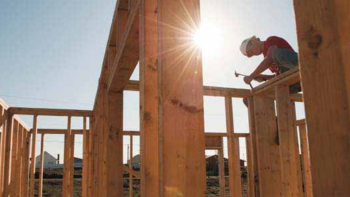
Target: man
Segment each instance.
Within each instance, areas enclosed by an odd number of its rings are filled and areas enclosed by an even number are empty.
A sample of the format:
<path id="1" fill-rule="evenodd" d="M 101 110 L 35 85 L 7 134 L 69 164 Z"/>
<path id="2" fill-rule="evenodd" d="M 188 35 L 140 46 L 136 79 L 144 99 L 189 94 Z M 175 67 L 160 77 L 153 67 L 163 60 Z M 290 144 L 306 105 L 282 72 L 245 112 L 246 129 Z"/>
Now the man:
<path id="1" fill-rule="evenodd" d="M 264 59 L 252 73 L 248 76 L 243 78 L 246 84 L 250 84 L 252 80 L 261 81 L 268 80 L 280 74 L 298 66 L 298 55 L 293 49 L 287 41 L 282 38 L 274 36 L 269 37 L 266 41 L 260 41 L 260 39 L 254 36 L 243 41 L 240 47 L 241 52 L 248 57 L 257 56 L 263 54 Z M 290 92 L 293 94 L 301 91 L 300 83 L 290 86 Z M 276 133 L 275 142 L 278 146 L 279 144 L 278 125 L 276 116 Z M 275 75 L 266 75 L 260 74 L 263 72 L 268 69 Z M 246 106 L 248 106 L 246 97 L 243 101 Z"/>
<path id="2" fill-rule="evenodd" d="M 260 41 L 260 39 L 254 36 L 243 41 L 240 47 L 241 52 L 247 57 L 258 56 L 263 53 L 264 59 L 252 73 L 248 76 L 244 77 L 244 83 L 249 84 L 254 80 L 260 82 L 268 80 L 280 74 L 298 66 L 298 55 L 293 49 L 287 41 L 282 38 L 275 36 L 268 37 L 266 41 Z M 296 93 L 301 91 L 300 83 L 293 85 L 290 88 L 291 94 Z M 268 75 L 260 74 L 263 72 L 268 69 L 274 74 L 272 75 Z M 246 99 L 244 99 L 244 103 L 247 105 Z"/>

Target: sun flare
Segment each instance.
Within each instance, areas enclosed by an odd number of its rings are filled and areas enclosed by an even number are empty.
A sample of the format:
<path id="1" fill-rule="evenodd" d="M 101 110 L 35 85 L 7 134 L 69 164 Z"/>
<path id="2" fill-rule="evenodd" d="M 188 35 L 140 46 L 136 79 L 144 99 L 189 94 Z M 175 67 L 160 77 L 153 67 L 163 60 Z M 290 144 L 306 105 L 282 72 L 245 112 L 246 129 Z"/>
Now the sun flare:
<path id="1" fill-rule="evenodd" d="M 201 27 L 199 28 L 193 36 L 193 39 L 194 43 L 204 51 L 207 52 L 213 52 L 218 51 L 222 43 L 221 42 L 221 37 L 219 29 L 215 25 L 208 23 L 202 23 Z"/>

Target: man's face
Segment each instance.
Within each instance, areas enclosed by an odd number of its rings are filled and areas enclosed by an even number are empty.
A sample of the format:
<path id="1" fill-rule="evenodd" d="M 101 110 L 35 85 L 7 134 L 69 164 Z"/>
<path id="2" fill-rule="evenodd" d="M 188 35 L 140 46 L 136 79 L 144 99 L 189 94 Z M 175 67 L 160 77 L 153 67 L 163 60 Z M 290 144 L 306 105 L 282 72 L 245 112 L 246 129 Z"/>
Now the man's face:
<path id="1" fill-rule="evenodd" d="M 253 38 L 249 43 L 247 47 L 247 55 L 248 57 L 257 56 L 261 54 L 261 50 L 260 49 L 258 40 Z"/>

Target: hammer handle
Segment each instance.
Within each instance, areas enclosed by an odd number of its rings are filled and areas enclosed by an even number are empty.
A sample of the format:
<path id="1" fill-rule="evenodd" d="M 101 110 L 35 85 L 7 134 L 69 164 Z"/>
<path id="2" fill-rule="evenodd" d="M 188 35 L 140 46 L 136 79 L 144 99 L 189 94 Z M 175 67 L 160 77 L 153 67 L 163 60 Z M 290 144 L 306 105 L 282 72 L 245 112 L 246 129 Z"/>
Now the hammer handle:
<path id="1" fill-rule="evenodd" d="M 252 83 L 249 84 L 252 90 L 253 90 L 253 86 L 250 84 Z"/>

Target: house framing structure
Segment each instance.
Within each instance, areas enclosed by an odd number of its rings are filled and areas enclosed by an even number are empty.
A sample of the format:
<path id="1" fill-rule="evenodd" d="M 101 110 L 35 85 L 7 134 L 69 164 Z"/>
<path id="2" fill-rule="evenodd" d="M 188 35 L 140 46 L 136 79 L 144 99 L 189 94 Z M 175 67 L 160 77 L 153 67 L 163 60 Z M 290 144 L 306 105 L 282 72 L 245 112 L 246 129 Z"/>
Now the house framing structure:
<path id="1" fill-rule="evenodd" d="M 304 196 L 311 197 L 350 197 L 350 116 L 349 112 L 350 96 L 350 16 L 348 12 L 350 8 L 350 2 L 346 0 L 294 0 L 299 50 L 299 68 L 284 73 L 252 90 L 203 86 L 201 51 L 191 42 L 191 37 L 200 24 L 200 0 L 118 0 L 107 45 L 93 111 L 24 108 L 9 107 L 1 101 L 0 128 L 1 132 L 0 171 L 0 191 L 2 197 L 23 196 L 34 197 L 34 183 L 35 161 L 30 162 L 28 158 L 35 158 L 36 140 L 37 134 L 61 134 L 65 136 L 65 161 L 63 191 L 62 197 L 73 196 L 73 175 L 74 135 L 83 134 L 83 197 L 105 196 L 112 197 L 123 196 L 123 172 L 130 173 L 130 180 L 136 178 L 141 179 L 141 197 L 204 197 L 206 189 L 205 162 L 205 149 L 221 150 L 223 137 L 227 138 L 229 162 L 229 186 L 230 196 L 242 197 L 241 175 L 239 163 L 239 138 L 245 138 L 247 146 L 248 197 L 300 197 Z M 204 119 L 203 96 L 225 97 L 226 132 L 216 133 L 204 133 Z M 140 91 L 140 131 L 124 131 L 123 126 L 123 91 Z M 137 172 L 123 165 L 123 136 L 133 136 L 140 135 L 141 151 L 141 171 Z M 234 132 L 232 98 L 248 98 L 250 131 L 247 135 Z M 53 130 L 37 127 L 37 116 L 65 116 L 68 120 L 67 128 Z M 306 120 L 296 120 L 295 109 L 295 102 L 305 102 Z M 71 130 L 71 116 L 83 117 L 83 128 L 79 130 Z M 288 86 L 301 81 L 304 94 L 290 95 Z M 33 128 L 29 128 L 16 115 L 33 115 Z M 130 78 L 138 63 L 140 67 L 140 81 L 131 81 Z M 38 193 L 42 197 L 42 165 Z M 275 143 L 277 124 L 279 144 Z M 220 196 L 224 196 L 222 182 Z M 219 180 L 223 180 L 222 173 Z"/>

